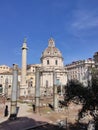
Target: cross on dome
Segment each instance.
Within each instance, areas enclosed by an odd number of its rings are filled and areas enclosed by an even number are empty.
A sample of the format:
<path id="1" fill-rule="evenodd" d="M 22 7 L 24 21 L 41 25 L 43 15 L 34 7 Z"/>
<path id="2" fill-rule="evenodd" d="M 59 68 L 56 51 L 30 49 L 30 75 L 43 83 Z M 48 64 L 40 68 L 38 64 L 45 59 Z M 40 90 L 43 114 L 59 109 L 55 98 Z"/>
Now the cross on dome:
<path id="1" fill-rule="evenodd" d="M 50 37 L 48 45 L 50 47 L 55 47 L 55 42 L 52 37 L 51 39 Z"/>

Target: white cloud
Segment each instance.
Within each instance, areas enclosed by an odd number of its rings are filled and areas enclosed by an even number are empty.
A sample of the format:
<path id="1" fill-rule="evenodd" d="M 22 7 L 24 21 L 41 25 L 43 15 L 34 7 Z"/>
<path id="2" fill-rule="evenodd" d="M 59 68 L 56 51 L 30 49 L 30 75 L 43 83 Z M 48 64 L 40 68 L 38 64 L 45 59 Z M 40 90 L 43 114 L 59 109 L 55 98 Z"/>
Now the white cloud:
<path id="1" fill-rule="evenodd" d="M 73 15 L 73 23 L 71 24 L 71 28 L 79 30 L 88 29 L 92 29 L 94 27 L 98 27 L 98 16 L 94 10 L 94 12 L 82 10 L 76 10 Z"/>

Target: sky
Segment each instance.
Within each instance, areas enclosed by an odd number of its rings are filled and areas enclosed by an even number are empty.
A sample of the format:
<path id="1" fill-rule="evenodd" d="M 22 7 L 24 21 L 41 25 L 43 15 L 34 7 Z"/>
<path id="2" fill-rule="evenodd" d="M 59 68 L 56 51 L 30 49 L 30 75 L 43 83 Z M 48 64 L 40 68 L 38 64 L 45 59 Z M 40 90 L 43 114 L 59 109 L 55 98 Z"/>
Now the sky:
<path id="1" fill-rule="evenodd" d="M 55 40 L 55 44 L 57 48 L 61 51 L 64 59 L 64 63 L 65 65 L 70 63 L 73 61 L 82 60 L 90 58 L 92 58 L 95 52 L 98 51 L 98 0 L 0 0 L 0 65 L 7 65 L 11 67 L 14 63 L 18 64 L 20 68 L 21 66 L 21 52 L 22 52 L 21 48 L 25 37 L 27 38 L 27 45 L 29 49 L 28 48 L 27 55 L 27 64 L 39 64 L 42 52 L 46 49 L 48 45 L 48 41 L 51 37 Z"/>

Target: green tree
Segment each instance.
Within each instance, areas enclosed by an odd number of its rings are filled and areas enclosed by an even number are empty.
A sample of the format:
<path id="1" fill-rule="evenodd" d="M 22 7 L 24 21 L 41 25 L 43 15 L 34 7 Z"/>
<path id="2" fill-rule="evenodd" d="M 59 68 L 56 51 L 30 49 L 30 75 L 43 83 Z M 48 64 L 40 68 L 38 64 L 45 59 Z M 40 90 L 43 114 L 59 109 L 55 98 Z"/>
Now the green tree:
<path id="1" fill-rule="evenodd" d="M 66 98 L 68 102 L 72 100 L 75 101 L 76 101 L 76 99 L 80 100 L 81 101 L 83 101 L 85 97 L 87 90 L 88 89 L 84 87 L 82 83 L 81 83 L 77 80 L 70 80 L 67 85 L 66 90 Z M 78 102 L 78 101 L 77 101 L 77 102 Z"/>
<path id="2" fill-rule="evenodd" d="M 92 90 L 95 96 L 97 96 L 98 92 L 98 68 L 92 68 L 92 86 L 91 90 Z"/>
<path id="3" fill-rule="evenodd" d="M 92 70 L 92 84 L 90 88 L 88 86 L 86 87 L 82 86 L 84 85 L 82 84 L 78 81 L 77 80 L 73 80 L 69 81 L 69 82 L 66 88 L 66 95 L 65 99 L 67 102 L 67 103 L 71 101 L 73 101 L 77 103 L 81 102 L 83 106 L 80 112 L 78 118 L 79 116 L 79 121 L 84 115 L 85 117 L 85 113 L 87 113 L 89 109 L 91 115 L 95 120 L 96 121 L 97 121 L 97 117 L 98 117 L 97 113 L 95 113 L 95 111 L 98 107 L 98 80 L 97 75 L 98 77 L 98 72 L 95 71 L 97 70 Z"/>

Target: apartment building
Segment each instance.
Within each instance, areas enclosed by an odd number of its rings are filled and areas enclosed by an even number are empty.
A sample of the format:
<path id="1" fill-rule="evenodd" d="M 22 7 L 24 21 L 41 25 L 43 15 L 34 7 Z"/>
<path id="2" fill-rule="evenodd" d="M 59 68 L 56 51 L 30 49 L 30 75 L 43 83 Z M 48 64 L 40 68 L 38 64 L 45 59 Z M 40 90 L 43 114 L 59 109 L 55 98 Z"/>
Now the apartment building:
<path id="1" fill-rule="evenodd" d="M 95 63 L 93 59 L 91 58 L 90 58 L 86 60 L 81 60 L 72 62 L 71 64 L 67 64 L 65 67 L 67 71 L 67 81 L 73 80 L 77 80 L 81 82 L 81 84 L 82 82 L 84 86 L 88 86 L 89 81 L 91 81 L 91 68 L 95 66 Z"/>

